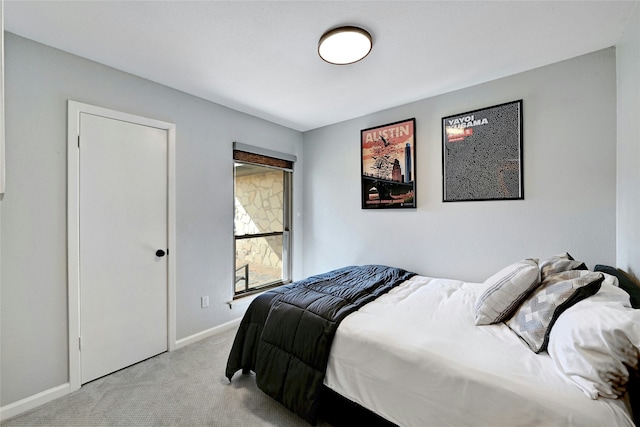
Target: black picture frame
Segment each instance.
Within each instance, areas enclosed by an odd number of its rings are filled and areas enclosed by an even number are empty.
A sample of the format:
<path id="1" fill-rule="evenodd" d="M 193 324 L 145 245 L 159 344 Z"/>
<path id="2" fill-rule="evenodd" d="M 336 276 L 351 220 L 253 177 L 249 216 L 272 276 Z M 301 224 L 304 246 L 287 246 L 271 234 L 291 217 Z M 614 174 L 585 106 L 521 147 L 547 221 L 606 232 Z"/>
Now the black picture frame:
<path id="1" fill-rule="evenodd" d="M 523 163 L 523 100 L 517 100 L 498 105 L 443 117 L 442 122 L 442 150 L 443 202 L 503 200 L 524 200 Z"/>
<path id="2" fill-rule="evenodd" d="M 404 120 L 361 130 L 361 203 L 362 209 L 399 209 L 416 208 L 416 134 L 415 117 Z"/>

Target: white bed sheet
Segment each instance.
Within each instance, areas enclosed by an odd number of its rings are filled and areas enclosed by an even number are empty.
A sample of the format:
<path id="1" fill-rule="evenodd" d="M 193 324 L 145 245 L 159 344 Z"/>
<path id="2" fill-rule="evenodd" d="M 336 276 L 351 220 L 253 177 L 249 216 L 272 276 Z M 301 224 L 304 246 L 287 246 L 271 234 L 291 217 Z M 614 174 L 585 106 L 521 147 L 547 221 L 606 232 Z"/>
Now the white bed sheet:
<path id="1" fill-rule="evenodd" d="M 624 401 L 607 399 L 592 400 L 555 369 L 552 359 L 545 353 L 535 354 L 505 324 L 474 326 L 473 308 L 480 289 L 479 284 L 446 279 L 415 276 L 343 320 L 338 329 L 331 349 L 325 381 L 327 387 L 402 427 L 453 426 L 598 426 L 634 426 Z"/>

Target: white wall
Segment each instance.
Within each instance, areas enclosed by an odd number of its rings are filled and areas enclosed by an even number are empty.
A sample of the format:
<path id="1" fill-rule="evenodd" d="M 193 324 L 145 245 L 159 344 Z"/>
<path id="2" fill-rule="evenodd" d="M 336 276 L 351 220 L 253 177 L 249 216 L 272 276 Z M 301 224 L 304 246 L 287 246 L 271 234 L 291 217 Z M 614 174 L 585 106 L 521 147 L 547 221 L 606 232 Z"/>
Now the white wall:
<path id="1" fill-rule="evenodd" d="M 294 176 L 294 247 L 301 248 L 300 202 L 302 198 L 302 133 L 238 112 L 8 33 L 6 37 L 6 124 L 7 192 L 2 202 L 1 243 L 2 286 L 1 291 L 1 406 L 5 405 L 64 384 L 68 381 L 66 217 L 66 146 L 67 100 L 70 99 L 169 122 L 176 123 L 177 271 L 177 339 L 183 339 L 236 318 L 242 314 L 225 304 L 232 296 L 234 256 L 233 249 L 233 176 L 232 143 L 236 141 L 296 155 L 298 159 Z M 300 277 L 301 257 L 294 254 L 294 277 Z M 210 295 L 211 307 L 200 309 L 201 295 Z"/>
<path id="2" fill-rule="evenodd" d="M 617 198 L 617 266 L 633 274 L 636 278 L 640 278 L 640 5 L 636 4 L 635 10 L 627 26 L 617 47 L 618 117 Z"/>
<path id="3" fill-rule="evenodd" d="M 481 281 L 505 265 L 525 257 L 546 257 L 566 251 L 592 268 L 595 263 L 615 264 L 616 178 L 616 94 L 615 49 L 601 51 L 462 90 L 304 133 L 304 157 L 313 161 L 305 165 L 304 195 L 304 276 L 350 264 L 379 263 L 402 267 L 426 275 Z M 523 98 L 524 126 L 524 200 L 442 203 L 441 117 Z M 360 129 L 416 117 L 417 209 L 374 211 L 360 209 Z"/>

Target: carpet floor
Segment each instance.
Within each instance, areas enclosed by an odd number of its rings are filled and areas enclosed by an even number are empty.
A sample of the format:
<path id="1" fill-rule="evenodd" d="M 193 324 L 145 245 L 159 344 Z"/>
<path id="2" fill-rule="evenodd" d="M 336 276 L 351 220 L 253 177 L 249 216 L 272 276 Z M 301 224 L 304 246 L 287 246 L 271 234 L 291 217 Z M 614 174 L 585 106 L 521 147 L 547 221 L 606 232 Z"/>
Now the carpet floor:
<path id="1" fill-rule="evenodd" d="M 84 427 L 103 426 L 243 426 L 275 426 L 308 427 L 307 423 L 257 388 L 254 376 L 236 373 L 231 384 L 224 375 L 227 358 L 236 332 L 234 328 L 171 352 L 164 353 L 84 385 L 77 391 L 2 422 L 1 427 L 26 426 L 80 426 Z M 330 427 L 330 423 L 320 420 L 317 427 Z"/>

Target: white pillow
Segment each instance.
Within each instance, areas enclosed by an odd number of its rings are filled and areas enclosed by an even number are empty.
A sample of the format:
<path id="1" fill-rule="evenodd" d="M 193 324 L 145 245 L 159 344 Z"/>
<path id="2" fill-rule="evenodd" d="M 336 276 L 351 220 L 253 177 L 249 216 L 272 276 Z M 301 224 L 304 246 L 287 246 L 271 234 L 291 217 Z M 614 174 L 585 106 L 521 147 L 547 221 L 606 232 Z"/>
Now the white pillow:
<path id="1" fill-rule="evenodd" d="M 547 351 L 559 371 L 565 375 L 590 398 L 596 399 L 600 396 L 607 398 L 618 398 L 624 394 L 629 377 L 628 368 L 637 370 L 640 356 L 640 310 L 629 308 L 629 296 L 625 297 L 618 292 L 625 292 L 605 281 L 597 294 L 577 303 L 560 315 L 550 333 Z"/>
<path id="2" fill-rule="evenodd" d="M 598 302 L 611 303 L 616 302 L 625 307 L 631 308 L 630 295 L 618 286 L 618 280 L 615 276 L 600 272 L 604 277 L 600 290 L 594 295 L 587 299 L 591 302 Z"/>
<path id="3" fill-rule="evenodd" d="M 483 325 L 497 323 L 508 317 L 518 306 L 540 283 L 540 272 L 537 259 L 526 259 L 509 265 L 484 281 L 483 290 L 475 304 L 475 325 Z"/>

